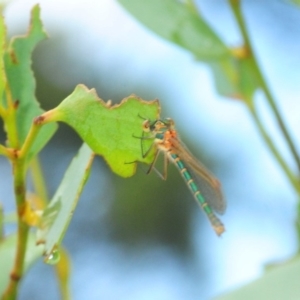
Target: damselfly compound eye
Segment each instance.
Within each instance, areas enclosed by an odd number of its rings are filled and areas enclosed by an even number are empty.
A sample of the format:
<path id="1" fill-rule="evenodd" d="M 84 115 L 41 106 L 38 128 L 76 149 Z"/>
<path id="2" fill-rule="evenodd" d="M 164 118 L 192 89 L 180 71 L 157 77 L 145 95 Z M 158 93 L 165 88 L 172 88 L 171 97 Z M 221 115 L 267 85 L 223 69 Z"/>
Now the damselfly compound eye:
<path id="1" fill-rule="evenodd" d="M 175 127 L 175 123 L 173 119 L 169 118 L 166 118 L 165 120 L 166 124 L 168 127 L 173 129 Z"/>

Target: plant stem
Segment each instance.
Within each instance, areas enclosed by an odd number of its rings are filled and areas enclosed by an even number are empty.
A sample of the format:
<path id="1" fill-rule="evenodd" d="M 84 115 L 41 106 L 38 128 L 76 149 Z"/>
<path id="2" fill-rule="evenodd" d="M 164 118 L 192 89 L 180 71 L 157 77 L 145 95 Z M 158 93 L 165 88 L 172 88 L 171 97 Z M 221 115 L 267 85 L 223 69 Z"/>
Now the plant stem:
<path id="1" fill-rule="evenodd" d="M 259 81 L 262 89 L 264 91 L 267 100 L 273 112 L 284 137 L 285 138 L 296 163 L 298 169 L 298 173 L 300 173 L 300 158 L 297 152 L 296 148 L 294 144 L 283 120 L 276 105 L 276 103 L 260 69 L 251 44 L 250 40 L 243 17 L 241 12 L 240 5 L 240 0 L 229 0 L 231 7 L 236 19 L 243 37 L 245 45 L 249 52 L 249 54 L 253 64 L 254 70 Z M 299 191 L 299 188 L 296 189 Z"/>
<path id="2" fill-rule="evenodd" d="M 15 150 L 15 156 L 11 155 L 12 165 L 13 165 L 14 185 L 14 191 L 16 199 L 17 210 L 18 216 L 18 230 L 17 247 L 14 265 L 13 269 L 11 273 L 10 280 L 9 284 L 1 300 L 11 300 L 16 299 L 18 290 L 18 284 L 22 276 L 23 272 L 29 229 L 29 227 L 23 220 L 23 215 L 25 211 L 26 201 L 26 191 L 25 180 L 27 161 L 26 162 L 27 155 L 42 125 L 33 122 L 30 129 L 25 141 L 20 151 Z M 0 150 L 4 151 L 5 147 L 3 150 L 0 146 Z"/>
<path id="3" fill-rule="evenodd" d="M 34 188 L 36 193 L 42 201 L 42 202 L 44 206 L 45 207 L 48 201 L 47 189 L 46 186 L 42 170 L 38 156 L 36 156 L 31 160 L 30 165 L 31 175 L 33 182 Z"/>
<path id="4" fill-rule="evenodd" d="M 16 153 L 15 149 L 9 148 L 7 148 L 0 144 L 0 155 L 3 155 L 7 157 L 8 159 L 13 160 L 15 159 L 15 153 Z"/>
<path id="5" fill-rule="evenodd" d="M 7 137 L 9 144 L 9 146 L 13 148 L 18 149 L 19 143 L 17 126 L 16 117 L 16 108 L 14 104 L 10 88 L 9 87 L 8 83 L 7 83 L 5 88 L 5 92 L 7 100 L 7 106 L 8 106 L 7 110 L 2 112 L 3 114 L 3 119 L 5 124 L 5 128 L 7 133 Z"/>
<path id="6" fill-rule="evenodd" d="M 22 219 L 24 211 L 26 198 L 25 177 L 25 172 L 24 161 L 19 159 L 13 160 L 14 186 L 14 190 L 16 198 L 17 209 L 18 215 L 18 233 L 16 254 L 13 269 L 10 276 L 10 281 L 8 286 L 3 296 L 2 300 L 7 300 L 16 299 L 18 289 L 18 285 L 23 273 L 24 264 L 29 228 L 28 226 Z"/>
<path id="7" fill-rule="evenodd" d="M 19 159 L 25 158 L 28 153 L 41 127 L 41 125 L 34 122 L 33 122 L 30 128 L 29 132 L 19 153 Z"/>
<path id="8" fill-rule="evenodd" d="M 264 128 L 253 106 L 248 105 L 249 109 L 256 124 L 260 132 L 266 143 L 276 159 L 288 178 L 292 185 L 295 189 L 298 194 L 300 194 L 300 186 L 297 178 L 290 169 L 283 158 L 278 151 L 272 140 L 267 133 Z"/>
<path id="9" fill-rule="evenodd" d="M 3 207 L 1 203 L 0 204 L 0 243 L 3 239 L 4 235 L 3 227 L 4 219 Z"/>
<path id="10" fill-rule="evenodd" d="M 13 152 L 9 151 L 10 149 L 4 147 L 0 147 L 0 152 L 2 152 L 10 155 L 13 167 L 14 183 L 14 191 L 16 199 L 18 218 L 18 229 L 17 246 L 15 259 L 13 269 L 10 276 L 10 280 L 6 290 L 3 295 L 2 300 L 13 300 L 17 298 L 18 286 L 20 280 L 23 274 L 24 264 L 29 230 L 29 226 L 23 221 L 23 215 L 25 211 L 26 201 L 26 191 L 25 180 L 27 164 L 27 155 L 42 125 L 33 122 L 22 148 Z M 6 126 L 13 126 L 15 123 L 15 114 L 10 112 L 10 123 Z M 18 149 L 18 140 L 16 136 L 16 139 L 11 140 L 10 143 L 13 144 L 15 149 Z"/>

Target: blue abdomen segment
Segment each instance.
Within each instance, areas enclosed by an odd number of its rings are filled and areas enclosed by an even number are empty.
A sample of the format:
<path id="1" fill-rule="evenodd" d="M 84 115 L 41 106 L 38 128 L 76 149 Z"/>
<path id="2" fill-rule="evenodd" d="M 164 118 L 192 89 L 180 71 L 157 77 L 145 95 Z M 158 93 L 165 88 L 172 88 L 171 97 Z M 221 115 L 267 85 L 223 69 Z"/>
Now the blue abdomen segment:
<path id="1" fill-rule="evenodd" d="M 218 235 L 219 235 L 224 232 L 224 227 L 222 223 L 217 217 L 214 213 L 212 209 L 208 204 L 203 196 L 200 191 L 191 174 L 184 163 L 177 154 L 173 153 L 170 154 L 170 155 L 175 164 L 180 172 L 180 173 L 186 182 L 194 197 L 197 202 L 205 213 L 209 219 L 214 229 Z"/>

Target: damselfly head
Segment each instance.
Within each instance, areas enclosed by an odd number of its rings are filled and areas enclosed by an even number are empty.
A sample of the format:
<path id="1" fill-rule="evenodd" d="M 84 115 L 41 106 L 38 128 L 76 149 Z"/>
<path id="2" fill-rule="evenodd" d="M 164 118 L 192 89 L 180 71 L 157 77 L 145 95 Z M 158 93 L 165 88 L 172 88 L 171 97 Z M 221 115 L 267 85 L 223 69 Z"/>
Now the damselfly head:
<path id="1" fill-rule="evenodd" d="M 174 120 L 170 118 L 166 118 L 164 121 L 164 122 L 169 129 L 174 129 L 175 125 L 175 124 Z"/>
<path id="2" fill-rule="evenodd" d="M 171 129 L 174 129 L 175 125 L 174 121 L 170 118 L 167 118 L 162 120 L 160 119 L 159 119 L 152 121 L 148 119 L 143 122 L 143 131 L 146 132 L 159 133 L 164 132 Z"/>
<path id="3" fill-rule="evenodd" d="M 162 129 L 167 127 L 165 123 L 163 121 L 159 120 L 155 120 L 153 121 L 149 120 L 145 120 L 143 123 L 143 131 L 146 132 L 158 132 Z"/>
<path id="4" fill-rule="evenodd" d="M 161 120 L 157 120 L 153 123 L 152 128 L 152 130 L 157 132 L 162 131 L 160 130 L 166 128 L 166 124 Z"/>

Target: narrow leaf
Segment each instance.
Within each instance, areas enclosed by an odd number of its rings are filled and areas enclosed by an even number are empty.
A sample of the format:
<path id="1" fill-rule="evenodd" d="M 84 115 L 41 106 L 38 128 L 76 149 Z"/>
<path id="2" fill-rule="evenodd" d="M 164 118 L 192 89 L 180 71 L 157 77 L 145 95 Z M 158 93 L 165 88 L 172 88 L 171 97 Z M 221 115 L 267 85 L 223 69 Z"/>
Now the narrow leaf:
<path id="1" fill-rule="evenodd" d="M 239 58 L 231 56 L 228 56 L 221 60 L 213 61 L 209 62 L 209 66 L 211 67 L 213 74 L 217 91 L 223 96 L 246 100 L 251 100 L 255 91 L 260 87 L 259 82 L 255 75 L 253 71 L 253 66 L 251 60 L 247 57 L 243 58 Z"/>
<path id="2" fill-rule="evenodd" d="M 254 74 L 250 60 L 248 57 L 241 58 L 233 56 L 229 49 L 199 14 L 188 5 L 179 1 L 171 0 L 147 0 L 143 1 L 135 0 L 119 0 L 120 3 L 138 20 L 162 37 L 179 45 L 190 51 L 200 60 L 206 61 L 212 69 L 216 87 L 218 92 L 224 96 L 237 98 L 249 101 L 252 99 L 253 94 L 259 86 L 258 81 Z"/>
<path id="3" fill-rule="evenodd" d="M 300 5 L 300 0 L 290 0 L 291 2 L 297 5 Z"/>
<path id="4" fill-rule="evenodd" d="M 40 9 L 37 4 L 32 10 L 30 27 L 28 33 L 24 36 L 17 37 L 13 38 L 4 56 L 5 66 L 7 77 L 12 94 L 13 100 L 19 102 L 17 109 L 17 119 L 18 137 L 22 144 L 23 143 L 27 135 L 32 122 L 34 118 L 43 112 L 35 96 L 35 89 L 36 85 L 33 72 L 32 73 L 31 66 L 32 63 L 31 58 L 32 52 L 38 43 L 47 37 L 42 25 L 40 18 Z M 30 156 L 32 156 L 42 149 L 42 148 L 54 133 L 57 128 L 57 125 L 53 123 L 43 127 L 31 150 Z"/>
<path id="5" fill-rule="evenodd" d="M 266 272 L 261 278 L 239 289 L 222 296 L 216 297 L 215 300 L 237 300 L 244 299 L 242 300 L 263 299 L 281 300 L 283 299 L 296 300 L 300 298 L 300 284 L 299 286 L 300 278 L 300 257 L 298 257 L 290 261 L 289 262 L 277 267 L 274 267 Z"/>
<path id="6" fill-rule="evenodd" d="M 0 276 L 0 295 L 2 295 L 9 281 L 10 275 L 14 262 L 15 257 L 15 253 L 17 246 L 17 236 L 18 235 L 14 234 L 7 237 L 0 242 L 0 271 L 1 269 Z M 34 234 L 30 232 L 28 237 L 26 253 L 25 262 L 24 267 L 25 265 L 24 275 L 31 265 L 42 255 L 43 247 L 41 246 L 36 246 L 35 238 Z"/>
<path id="7" fill-rule="evenodd" d="M 48 257 L 53 254 L 54 251 L 58 250 L 61 242 L 69 224 L 77 204 L 79 197 L 88 178 L 90 171 L 94 155 L 90 148 L 84 143 L 77 155 L 72 161 L 66 172 L 62 181 L 55 194 L 43 213 L 37 233 L 37 243 L 45 245 L 44 255 Z"/>
<path id="8" fill-rule="evenodd" d="M 205 21 L 193 10 L 187 5 L 178 1 L 170 0 L 146 0 L 142 1 L 138 0 L 118 0 L 134 17 L 153 31 L 162 37 L 177 44 L 193 53 L 198 59 L 203 60 L 219 59 L 228 53 L 228 49 L 226 46 Z"/>
<path id="9" fill-rule="evenodd" d="M 60 288 L 61 299 L 71 299 L 70 283 L 71 267 L 71 263 L 69 255 L 67 251 L 62 247 L 60 249 L 60 260 L 55 266 L 56 275 L 57 277 Z"/>
<path id="10" fill-rule="evenodd" d="M 6 41 L 6 29 L 3 15 L 0 14 L 0 104 L 2 107 L 3 95 L 6 84 L 6 77 L 4 67 L 4 62 L 3 58 L 5 49 Z"/>

